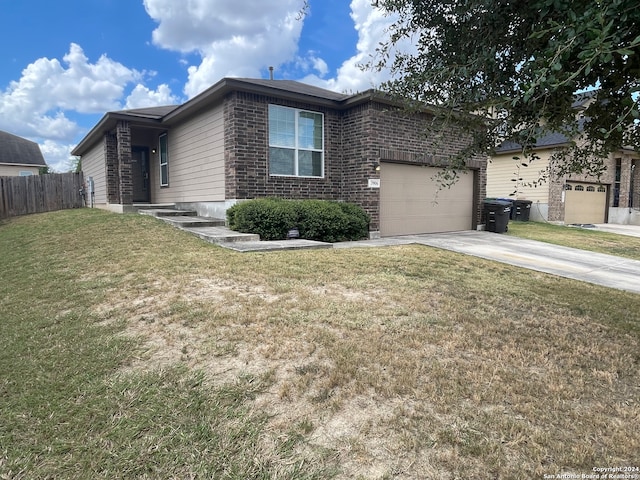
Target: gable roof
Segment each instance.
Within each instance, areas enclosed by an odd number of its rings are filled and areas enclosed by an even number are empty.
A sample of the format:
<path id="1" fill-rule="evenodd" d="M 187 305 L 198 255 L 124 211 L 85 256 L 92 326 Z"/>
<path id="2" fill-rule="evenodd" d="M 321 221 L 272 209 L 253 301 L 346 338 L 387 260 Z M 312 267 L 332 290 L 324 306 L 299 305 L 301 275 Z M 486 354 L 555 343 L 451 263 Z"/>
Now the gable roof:
<path id="1" fill-rule="evenodd" d="M 87 152 L 89 148 L 101 139 L 104 132 L 114 129 L 119 120 L 126 120 L 135 125 L 150 128 L 165 129 L 193 115 L 198 112 L 219 102 L 227 95 L 232 92 L 244 92 L 292 100 L 339 110 L 350 108 L 359 104 L 374 100 L 391 105 L 396 103 L 390 97 L 378 91 L 372 89 L 359 93 L 351 95 L 339 93 L 314 86 L 291 80 L 276 80 L 241 78 L 223 78 L 215 84 L 181 105 L 166 106 L 107 112 L 102 118 L 72 151 L 72 155 L 82 155 Z"/>
<path id="2" fill-rule="evenodd" d="M 556 146 L 560 146 L 568 144 L 570 140 L 566 135 L 556 132 L 551 132 L 537 139 L 532 147 L 536 149 L 549 148 Z M 496 153 L 505 153 L 513 151 L 518 151 L 522 150 L 522 145 L 516 142 L 510 141 L 506 141 L 496 149 Z"/>
<path id="3" fill-rule="evenodd" d="M 0 131 L 0 164 L 9 164 L 27 166 L 45 167 L 46 163 L 38 144 L 31 141 L 4 131 Z"/>
<path id="4" fill-rule="evenodd" d="M 167 106 L 147 107 L 145 108 L 131 109 L 119 111 L 119 113 L 130 115 L 136 117 L 154 119 L 160 119 L 178 107 L 177 105 L 171 105 Z"/>

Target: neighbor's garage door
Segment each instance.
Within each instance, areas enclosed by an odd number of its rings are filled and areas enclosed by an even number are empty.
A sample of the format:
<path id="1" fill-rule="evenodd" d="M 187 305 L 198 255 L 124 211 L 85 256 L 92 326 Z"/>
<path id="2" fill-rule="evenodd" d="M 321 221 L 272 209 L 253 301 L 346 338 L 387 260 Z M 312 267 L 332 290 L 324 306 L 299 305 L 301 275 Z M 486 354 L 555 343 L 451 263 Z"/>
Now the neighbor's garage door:
<path id="1" fill-rule="evenodd" d="M 584 224 L 605 223 L 605 217 L 607 194 L 606 186 L 581 183 L 577 182 L 567 182 L 565 189 L 565 224 Z"/>
<path id="2" fill-rule="evenodd" d="M 382 163 L 380 171 L 381 176 L 380 207 L 380 224 L 381 236 L 404 235 L 422 233 L 429 233 L 464 230 L 471 229 L 473 224 L 473 171 L 463 175 L 452 188 L 438 190 L 438 184 L 432 178 L 440 169 L 433 167 L 424 167 L 404 164 Z"/>

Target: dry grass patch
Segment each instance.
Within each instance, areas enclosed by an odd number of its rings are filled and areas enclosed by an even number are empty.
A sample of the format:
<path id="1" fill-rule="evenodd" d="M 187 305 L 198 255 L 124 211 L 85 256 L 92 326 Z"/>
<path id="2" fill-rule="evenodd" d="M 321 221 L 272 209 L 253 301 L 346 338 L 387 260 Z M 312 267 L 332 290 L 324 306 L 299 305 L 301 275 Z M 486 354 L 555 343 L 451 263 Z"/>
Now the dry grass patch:
<path id="1" fill-rule="evenodd" d="M 418 246 L 396 248 L 238 255 L 208 249 L 208 254 L 233 266 L 234 275 L 203 267 L 191 267 L 188 275 L 155 278 L 137 286 L 121 303 L 108 299 L 119 317 L 129 317 L 129 334 L 146 338 L 145 352 L 131 367 L 147 369 L 174 362 L 205 371 L 209 381 L 220 385 L 246 374 L 269 376 L 273 384 L 254 400 L 256 409 L 270 413 L 269 427 L 274 439 L 295 428 L 309 433 L 309 448 L 336 449 L 343 473 L 339 478 L 525 478 L 569 471 L 589 472 L 593 466 L 630 464 L 640 447 L 640 435 L 631 428 L 640 420 L 637 296 Z"/>
<path id="2" fill-rule="evenodd" d="M 0 442 L 0 474 L 18 469 L 26 460 L 44 472 L 42 478 L 95 470 L 96 478 L 111 478 L 123 465 L 140 478 L 219 477 L 227 466 L 226 449 L 233 452 L 234 478 L 283 478 L 326 478 L 338 466 L 337 478 L 385 479 L 540 478 L 545 474 L 590 472 L 593 467 L 634 466 L 640 446 L 640 389 L 640 296 L 420 246 L 274 253 L 239 254 L 220 249 L 147 217 L 80 211 L 17 220 L 0 233 L 2 245 L 19 245 L 19 255 L 2 258 L 4 293 L 0 305 L 13 316 L 6 320 L 0 360 L 7 382 L 0 384 L 3 399 L 0 435 L 10 432 L 12 442 Z"/>
<path id="3" fill-rule="evenodd" d="M 508 234 L 524 238 L 602 253 L 615 255 L 640 261 L 640 238 L 631 236 L 610 233 L 588 228 L 581 228 L 537 222 L 510 222 Z"/>

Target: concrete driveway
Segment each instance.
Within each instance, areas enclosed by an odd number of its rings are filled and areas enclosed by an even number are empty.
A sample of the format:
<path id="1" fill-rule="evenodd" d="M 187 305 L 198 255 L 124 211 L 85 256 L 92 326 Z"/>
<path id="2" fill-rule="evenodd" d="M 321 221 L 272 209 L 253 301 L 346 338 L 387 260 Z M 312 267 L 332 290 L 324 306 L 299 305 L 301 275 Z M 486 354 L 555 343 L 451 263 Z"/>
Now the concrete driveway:
<path id="1" fill-rule="evenodd" d="M 629 236 L 640 237 L 640 226 L 636 225 L 630 225 L 608 224 L 596 224 L 594 230 L 595 230 Z"/>
<path id="2" fill-rule="evenodd" d="M 457 232 L 404 236 L 354 242 L 346 242 L 339 244 L 334 244 L 334 248 L 339 248 L 393 245 L 420 244 L 440 248 L 551 274 L 636 293 L 640 293 L 640 262 L 615 256 L 602 254 L 494 233 L 479 231 Z"/>

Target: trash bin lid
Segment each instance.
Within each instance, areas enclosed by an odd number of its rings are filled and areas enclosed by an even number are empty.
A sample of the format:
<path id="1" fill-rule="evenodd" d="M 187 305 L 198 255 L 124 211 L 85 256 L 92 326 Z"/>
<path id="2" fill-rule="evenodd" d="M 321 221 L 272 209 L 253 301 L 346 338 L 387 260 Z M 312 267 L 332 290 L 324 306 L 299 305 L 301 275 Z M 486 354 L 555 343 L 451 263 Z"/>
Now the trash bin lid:
<path id="1" fill-rule="evenodd" d="M 483 200 L 483 203 L 488 205 L 505 206 L 510 206 L 512 205 L 512 201 L 503 200 L 499 199 L 487 199 Z"/>

